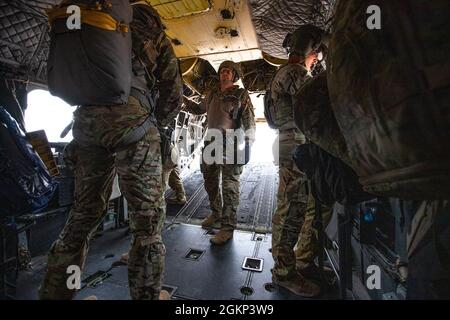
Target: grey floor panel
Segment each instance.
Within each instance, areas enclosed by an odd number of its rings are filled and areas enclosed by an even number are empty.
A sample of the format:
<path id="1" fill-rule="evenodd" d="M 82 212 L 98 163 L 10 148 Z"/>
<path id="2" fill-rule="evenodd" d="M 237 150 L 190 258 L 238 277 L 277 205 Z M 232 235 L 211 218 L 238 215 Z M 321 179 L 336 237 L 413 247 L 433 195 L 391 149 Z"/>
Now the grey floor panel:
<path id="1" fill-rule="evenodd" d="M 250 233 L 240 232 L 236 232 L 233 240 L 222 247 L 214 246 L 210 244 L 209 239 L 212 235 L 206 234 L 205 230 L 197 226 L 181 225 L 177 225 L 165 232 L 164 239 L 167 251 L 166 258 L 166 276 L 165 283 L 169 285 L 178 287 L 175 294 L 186 298 L 199 299 L 223 299 L 225 300 L 236 299 L 240 297 L 240 289 L 244 282 L 247 272 L 241 269 L 242 262 L 245 256 L 251 255 L 253 248 L 249 245 Z M 203 255 L 197 260 L 192 260 L 184 258 L 190 249 L 204 251 Z"/>
<path id="2" fill-rule="evenodd" d="M 270 252 L 271 244 L 271 222 L 276 203 L 277 180 L 276 167 L 269 163 L 250 163 L 245 169 L 241 178 L 241 200 L 238 212 L 238 230 L 235 231 L 233 240 L 223 246 L 212 246 L 208 240 L 213 236 L 197 225 L 210 213 L 209 202 L 203 186 L 203 178 L 200 171 L 196 170 L 184 179 L 189 202 L 184 206 L 169 206 L 163 237 L 166 248 L 166 271 L 164 283 L 173 293 L 175 299 L 225 299 L 256 300 L 301 299 L 283 288 L 279 288 L 271 284 L 271 271 L 273 260 Z M 114 299 L 123 300 L 130 299 L 128 284 L 127 266 L 112 265 L 119 260 L 121 255 L 129 250 L 131 237 L 128 228 L 106 230 L 99 237 L 92 239 L 82 278 L 84 280 L 92 276 L 107 272 L 107 277 L 91 286 L 87 286 L 77 294 L 77 299 L 82 299 L 90 295 L 95 295 L 100 299 Z M 33 259 L 33 269 L 20 272 L 18 295 L 18 299 L 36 299 L 38 288 L 44 276 L 46 259 L 44 255 Z M 264 259 L 264 269 L 260 272 L 243 270 L 242 265 L 245 257 L 255 257 Z M 198 260 L 185 258 L 190 249 L 198 250 L 201 254 Z M 333 293 L 324 297 L 333 298 Z"/>
<path id="3" fill-rule="evenodd" d="M 270 270 L 273 266 L 273 261 L 269 250 L 271 246 L 271 236 L 242 231 L 235 231 L 234 238 L 224 246 L 215 246 L 210 244 L 209 240 L 211 236 L 207 231 L 196 225 L 175 224 L 163 232 L 163 238 L 166 248 L 166 269 L 164 283 L 173 293 L 175 299 L 224 300 L 238 299 L 243 300 L 255 300 L 302 299 L 288 291 L 271 285 L 271 274 Z M 101 237 L 93 240 L 82 278 L 83 282 L 92 275 L 107 272 L 107 277 L 88 286 L 86 281 L 82 283 L 83 289 L 77 294 L 76 299 L 83 299 L 88 296 L 95 295 L 101 300 L 129 300 L 128 275 L 127 266 L 121 265 L 112 267 L 112 263 L 120 258 L 121 254 L 129 249 L 130 241 L 130 235 L 123 229 L 106 231 Z M 33 259 L 33 269 L 20 272 L 19 282 L 18 299 L 37 299 L 37 291 L 43 279 L 45 268 L 45 256 Z M 255 257 L 264 259 L 264 267 L 262 272 L 247 271 L 241 268 L 245 257 Z M 197 250 L 202 253 L 197 261 L 185 257 L 191 249 Z M 252 288 L 252 293 L 246 296 L 247 291 L 241 290 L 246 287 Z"/>

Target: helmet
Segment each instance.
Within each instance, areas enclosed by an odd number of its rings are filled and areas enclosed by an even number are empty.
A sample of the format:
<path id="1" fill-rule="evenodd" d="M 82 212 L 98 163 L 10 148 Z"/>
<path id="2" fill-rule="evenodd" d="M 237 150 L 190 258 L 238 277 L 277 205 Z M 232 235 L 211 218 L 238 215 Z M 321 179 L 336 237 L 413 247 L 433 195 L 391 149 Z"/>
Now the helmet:
<path id="1" fill-rule="evenodd" d="M 134 22 L 138 21 L 142 23 L 148 21 L 155 21 L 162 30 L 166 29 L 157 11 L 152 6 L 149 0 L 130 0 L 130 5 L 136 8 L 133 12 L 134 18 Z M 137 30 L 141 33 L 148 32 L 145 25 L 142 30 Z M 136 22 L 135 24 L 135 30 L 136 28 Z"/>
<path id="2" fill-rule="evenodd" d="M 227 68 L 230 69 L 234 71 L 234 77 L 233 82 L 237 82 L 241 77 L 242 79 L 242 73 L 241 69 L 238 64 L 237 64 L 232 61 L 227 60 L 227 61 L 222 62 L 219 67 L 218 71 L 220 74 L 220 70 L 223 68 Z"/>
<path id="3" fill-rule="evenodd" d="M 306 24 L 299 27 L 293 32 L 288 34 L 285 38 L 283 44 L 283 48 L 287 49 L 288 54 L 292 54 L 295 53 L 301 56 L 305 57 L 309 55 L 312 51 L 316 51 L 322 45 L 327 46 L 327 33 L 323 30 L 317 27 L 310 24 Z"/>

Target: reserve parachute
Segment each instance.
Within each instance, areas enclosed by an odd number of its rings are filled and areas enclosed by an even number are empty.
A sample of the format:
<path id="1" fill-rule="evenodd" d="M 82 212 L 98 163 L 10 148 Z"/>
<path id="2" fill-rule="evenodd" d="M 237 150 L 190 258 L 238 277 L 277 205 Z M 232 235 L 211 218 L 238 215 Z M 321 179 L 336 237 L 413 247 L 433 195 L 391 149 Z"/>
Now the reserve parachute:
<path id="1" fill-rule="evenodd" d="M 129 0 L 110 0 L 106 1 L 92 0 L 68 0 L 54 7 L 47 12 L 51 29 L 50 34 L 50 50 L 47 64 L 48 72 L 48 85 L 50 93 L 63 99 L 71 105 L 118 105 L 127 103 L 130 92 L 132 71 L 131 60 L 132 47 L 130 25 L 133 14 Z M 81 23 L 78 27 L 76 24 L 78 18 Z"/>
<path id="2" fill-rule="evenodd" d="M 347 144 L 350 160 L 366 191 L 379 195 L 412 199 L 427 199 L 448 198 L 450 190 L 450 150 L 447 146 L 450 139 L 450 61 L 448 51 L 450 40 L 450 2 L 446 0 L 385 1 L 359 0 L 339 0 L 336 6 L 327 62 L 328 82 L 334 114 Z M 379 6 L 381 14 L 381 29 L 369 29 L 367 8 L 372 5 Z"/>
<path id="3" fill-rule="evenodd" d="M 321 148 L 335 157 L 339 158 L 347 164 L 350 164 L 347 147 L 343 136 L 338 125 L 333 112 L 329 96 L 326 72 L 322 71 L 320 74 L 313 78 L 307 79 L 297 95 L 293 97 L 293 111 L 295 124 L 306 137 Z"/>

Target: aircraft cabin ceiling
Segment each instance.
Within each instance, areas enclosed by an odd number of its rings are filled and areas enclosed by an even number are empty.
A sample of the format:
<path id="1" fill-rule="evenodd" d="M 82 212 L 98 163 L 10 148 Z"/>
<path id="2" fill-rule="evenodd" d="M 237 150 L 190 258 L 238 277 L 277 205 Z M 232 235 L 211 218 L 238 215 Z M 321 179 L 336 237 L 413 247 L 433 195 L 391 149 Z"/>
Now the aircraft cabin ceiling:
<path id="1" fill-rule="evenodd" d="M 237 62 L 261 59 L 263 56 L 261 51 L 273 57 L 284 59 L 287 55 L 281 46 L 286 34 L 302 24 L 309 22 L 321 26 L 326 25 L 331 15 L 331 8 L 336 0 L 149 0 L 161 15 L 167 28 L 166 33 L 171 39 L 178 58 L 200 57 L 207 60 L 215 67 L 224 59 L 232 59 Z M 46 83 L 46 61 L 49 46 L 48 25 L 45 10 L 62 0 L 0 0 L 0 76 L 24 80 L 42 84 Z"/>
<path id="2" fill-rule="evenodd" d="M 286 51 L 281 47 L 286 34 L 293 31 L 299 26 L 308 23 L 310 23 L 328 30 L 330 23 L 330 19 L 332 15 L 332 10 L 336 0 L 248 0 L 251 8 L 253 18 L 253 22 L 260 45 L 260 49 L 271 56 L 278 58 L 287 59 Z"/>

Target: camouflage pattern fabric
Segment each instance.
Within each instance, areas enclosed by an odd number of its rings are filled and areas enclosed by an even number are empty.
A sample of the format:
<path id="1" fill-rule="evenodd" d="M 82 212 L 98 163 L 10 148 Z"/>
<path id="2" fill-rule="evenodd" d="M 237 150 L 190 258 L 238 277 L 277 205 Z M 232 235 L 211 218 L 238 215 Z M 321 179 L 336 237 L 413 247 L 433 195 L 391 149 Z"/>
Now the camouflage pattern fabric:
<path id="1" fill-rule="evenodd" d="M 270 93 L 276 112 L 274 120 L 279 130 L 279 186 L 277 200 L 277 208 L 272 220 L 272 254 L 275 263 L 272 272 L 279 277 L 288 276 L 295 271 L 296 262 L 294 249 L 299 237 L 300 231 L 304 222 L 308 199 L 308 183 L 306 175 L 298 169 L 292 157 L 292 153 L 297 145 L 305 143 L 305 137 L 295 126 L 293 112 L 293 97 L 298 94 L 308 75 L 307 70 L 300 64 L 289 63 L 278 70 L 270 84 Z"/>
<path id="2" fill-rule="evenodd" d="M 376 195 L 417 200 L 443 198 L 448 198 L 450 187 L 450 107 L 450 58 L 448 54 L 450 39 L 450 0 L 426 0 L 404 1 L 339 0 L 336 4 L 327 62 L 328 84 L 333 111 L 347 145 L 352 167 L 358 175 L 365 191 Z M 371 5 L 378 5 L 381 11 L 381 28 L 375 32 L 367 27 L 367 8 Z"/>
<path id="3" fill-rule="evenodd" d="M 202 163 L 200 166 L 201 171 L 205 180 L 204 185 L 208 195 L 210 203 L 210 207 L 214 216 L 220 219 L 222 230 L 234 230 L 237 222 L 236 214 L 239 206 L 240 186 L 240 176 L 243 170 L 243 165 L 225 164 L 215 164 L 209 165 Z"/>
<path id="4" fill-rule="evenodd" d="M 220 92 L 220 86 L 216 86 L 209 90 L 199 105 L 190 100 L 186 100 L 186 111 L 199 115 L 207 113 L 208 122 L 208 128 L 219 129 L 227 129 L 220 126 L 211 125 L 211 123 L 224 123 L 223 119 L 211 119 L 216 115 L 207 111 L 210 109 L 221 110 L 228 114 L 235 106 L 235 101 L 229 102 L 224 96 L 238 96 L 239 87 L 235 86 L 224 93 Z M 248 130 L 256 127 L 254 109 L 249 95 L 246 90 L 241 96 L 241 100 L 240 101 L 242 110 L 241 124 L 244 130 Z"/>
<path id="5" fill-rule="evenodd" d="M 345 140 L 342 134 L 335 118 L 329 97 L 326 72 L 322 72 L 313 78 L 309 78 L 293 98 L 293 109 L 295 125 L 314 143 L 334 156 L 342 160 L 350 166 L 351 162 L 348 158 L 348 152 Z"/>
<path id="6" fill-rule="evenodd" d="M 277 72 L 271 82 L 270 87 L 270 92 L 272 100 L 276 110 L 275 118 L 272 114 L 275 124 L 280 131 L 289 130 L 295 128 L 293 109 L 294 103 L 293 99 L 296 96 L 308 77 L 308 71 L 300 64 L 289 63 L 281 67 Z"/>
<path id="7" fill-rule="evenodd" d="M 160 127 L 164 127 L 170 124 L 179 112 L 181 108 L 183 98 L 182 93 L 183 84 L 180 72 L 179 62 L 174 52 L 170 41 L 165 35 L 161 21 L 156 11 L 151 6 L 145 5 L 134 5 L 133 10 L 134 18 L 131 24 L 134 57 L 133 60 L 133 67 L 142 63 L 145 65 L 145 70 L 140 70 L 140 75 L 134 75 L 132 82 L 132 86 L 145 91 L 148 91 L 155 87 L 158 94 L 157 106 L 155 112 L 156 119 Z"/>
<path id="8" fill-rule="evenodd" d="M 243 165 L 233 164 L 209 164 L 201 163 L 201 171 L 205 180 L 204 185 L 209 197 L 210 205 L 213 216 L 220 217 L 221 225 L 223 230 L 234 230 L 237 222 L 236 217 L 237 210 L 239 206 L 240 184 L 240 176 L 243 170 Z M 226 96 L 233 96 L 238 97 L 239 87 L 235 86 L 225 92 L 221 92 L 219 85 L 210 90 L 198 105 L 192 101 L 187 101 L 186 110 L 195 114 L 207 114 L 208 122 L 208 129 L 237 129 L 228 113 L 236 107 L 236 99 L 226 99 Z M 245 90 L 240 96 L 240 102 L 242 110 L 241 125 L 245 131 L 256 128 L 254 109 L 248 92 Z M 228 119 L 211 119 L 218 115 L 210 110 L 221 110 Z M 251 143 L 254 138 L 253 136 L 249 136 Z M 216 123 L 221 125 L 211 125 L 211 123 Z"/>
<path id="9" fill-rule="evenodd" d="M 279 155 L 279 185 L 277 201 L 277 208 L 272 220 L 272 255 L 275 263 L 272 272 L 276 275 L 280 277 L 288 276 L 295 271 L 296 263 L 294 248 L 299 238 L 299 235 L 305 219 L 305 215 L 308 203 L 308 181 L 306 175 L 297 168 L 292 157 L 292 152 L 297 144 L 302 142 L 295 139 L 295 133 L 280 136 Z"/>
<path id="10" fill-rule="evenodd" d="M 313 265 L 315 258 L 319 255 L 318 236 L 317 229 L 314 228 L 313 224 L 315 217 L 315 201 L 313 196 L 310 193 L 308 197 L 308 202 L 305 214 L 304 222 L 301 228 L 300 234 L 295 249 L 296 265 L 296 269 L 300 270 L 305 269 Z M 321 210 L 323 229 L 325 229 L 331 218 L 331 208 L 323 205 Z"/>
<path id="11" fill-rule="evenodd" d="M 65 227 L 50 250 L 46 275 L 40 290 L 40 299 L 72 299 L 76 292 L 67 288 L 67 267 L 73 264 L 83 269 L 91 236 L 103 219 L 107 211 L 107 203 L 111 194 L 114 175 L 118 174 L 120 188 L 128 202 L 130 217 L 130 229 L 133 236 L 129 253 L 128 272 L 131 299 L 158 299 L 161 288 L 164 266 L 165 248 L 162 242 L 161 233 L 165 218 L 165 205 L 162 186 L 162 169 L 159 130 L 155 127 L 150 128 L 141 140 L 123 147 L 120 142 L 150 116 L 150 111 L 143 104 L 133 97 L 129 97 L 127 105 L 103 106 L 82 106 L 74 113 L 73 140 L 67 147 L 65 153 L 66 163 L 75 170 L 75 201 Z M 143 61 L 146 67 L 145 78 L 135 77 L 132 84 L 141 90 L 140 83 L 150 90 L 154 87 L 159 94 L 155 110 L 156 118 L 162 126 L 171 122 L 181 106 L 182 98 L 182 82 L 177 60 L 154 10 L 147 6 L 138 5 L 133 7 L 135 18 L 131 27 L 133 37 L 134 65 L 137 60 Z M 120 150 L 116 150 L 116 146 L 121 146 Z"/>
<path id="12" fill-rule="evenodd" d="M 178 167 L 179 166 L 176 166 L 172 168 L 164 168 L 163 173 L 163 184 L 164 182 L 163 190 L 164 190 L 169 186 L 175 193 L 177 199 L 183 199 L 187 196 L 186 195 L 183 183 L 180 177 L 180 171 Z"/>
<path id="13" fill-rule="evenodd" d="M 131 297 L 135 299 L 158 299 L 163 274 L 165 249 L 161 239 L 161 232 L 165 217 L 165 207 L 161 179 L 162 174 L 160 148 L 160 139 L 158 130 L 154 127 L 138 142 L 115 154 L 114 149 L 123 136 L 131 129 L 141 123 L 148 115 L 148 110 L 131 96 L 127 106 L 117 106 L 81 107 L 74 113 L 75 120 L 73 130 L 74 139 L 66 149 L 67 162 L 75 167 L 75 201 L 65 227 L 50 250 L 46 275 L 40 291 L 40 299 L 71 299 L 76 292 L 67 288 L 66 282 L 69 275 L 65 272 L 69 265 L 75 265 L 83 269 L 91 236 L 106 215 L 108 201 L 112 191 L 113 178 L 118 172 L 120 188 L 128 202 L 130 213 L 130 228 L 133 235 L 129 257 L 129 282 Z"/>

